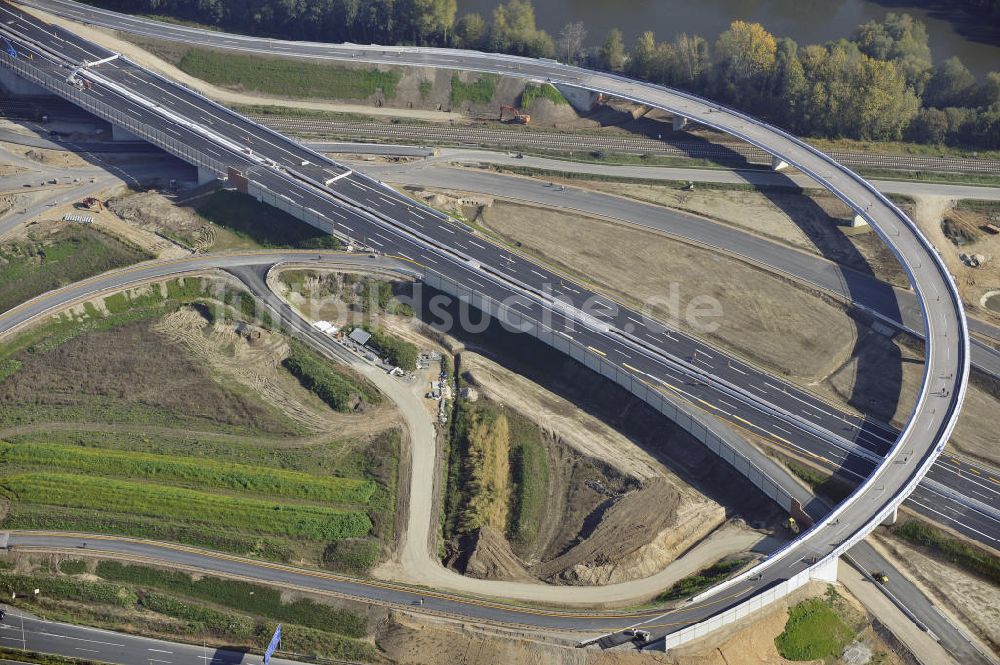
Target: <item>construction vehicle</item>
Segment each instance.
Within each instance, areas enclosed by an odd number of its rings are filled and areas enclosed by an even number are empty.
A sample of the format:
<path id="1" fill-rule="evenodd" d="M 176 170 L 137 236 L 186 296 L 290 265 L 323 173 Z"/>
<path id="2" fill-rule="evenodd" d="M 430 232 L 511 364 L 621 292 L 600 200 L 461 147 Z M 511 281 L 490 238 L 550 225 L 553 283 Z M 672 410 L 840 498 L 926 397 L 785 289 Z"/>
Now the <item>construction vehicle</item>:
<path id="1" fill-rule="evenodd" d="M 648 631 L 636 628 L 630 628 L 625 631 L 625 635 L 633 638 L 633 641 L 645 643 L 649 641 L 651 637 L 650 631 Z"/>
<path id="2" fill-rule="evenodd" d="M 794 517 L 789 516 L 785 523 L 785 527 L 795 534 L 798 534 L 800 530 L 797 522 Z"/>
<path id="3" fill-rule="evenodd" d="M 501 105 L 500 110 L 499 121 L 504 122 L 504 112 L 509 111 L 511 115 L 510 121 L 515 122 L 513 123 L 526 125 L 530 123 L 531 115 L 511 105 Z"/>
<path id="4" fill-rule="evenodd" d="M 887 574 L 883 571 L 877 571 L 872 574 L 873 579 L 881 585 L 885 585 L 889 583 L 889 578 Z"/>
<path id="5" fill-rule="evenodd" d="M 103 209 L 102 202 L 95 197 L 87 197 L 82 200 L 81 205 L 84 208 L 88 210 L 93 210 L 100 211 Z"/>

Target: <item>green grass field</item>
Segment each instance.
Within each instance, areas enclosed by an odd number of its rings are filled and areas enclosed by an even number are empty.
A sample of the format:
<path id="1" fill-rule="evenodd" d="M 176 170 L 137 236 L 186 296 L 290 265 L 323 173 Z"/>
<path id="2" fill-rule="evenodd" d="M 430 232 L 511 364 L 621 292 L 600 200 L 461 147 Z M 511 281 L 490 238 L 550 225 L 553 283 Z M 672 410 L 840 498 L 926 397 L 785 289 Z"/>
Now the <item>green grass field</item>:
<path id="1" fill-rule="evenodd" d="M 538 425 L 521 414 L 508 410 L 511 436 L 511 470 L 513 482 L 510 539 L 515 548 L 523 550 L 532 546 L 538 536 L 546 508 L 549 474 L 548 454 L 543 441 L 542 432 Z"/>
<path id="2" fill-rule="evenodd" d="M 359 377 L 355 379 L 342 372 L 334 371 L 327 360 L 303 344 L 294 341 L 291 345 L 291 353 L 283 362 L 284 367 L 299 380 L 304 387 L 314 393 L 334 410 L 342 412 L 352 411 L 355 403 L 359 401 L 368 404 L 378 404 L 382 400 L 376 389 Z"/>
<path id="3" fill-rule="evenodd" d="M 214 51 L 194 48 L 188 51 L 180 60 L 179 68 L 186 73 L 212 84 L 249 90 L 277 96 L 334 99 L 365 99 L 380 91 L 388 100 L 393 98 L 401 76 L 400 72 L 375 69 L 357 69 L 284 58 L 269 58 Z"/>
<path id="4" fill-rule="evenodd" d="M 42 240 L 30 240 L 0 245 L 0 311 L 5 311 L 42 293 L 112 269 L 130 265 L 153 257 L 139 248 L 89 227 L 75 225 L 66 227 Z"/>
<path id="5" fill-rule="evenodd" d="M 912 519 L 901 524 L 891 527 L 892 534 L 909 542 L 928 549 L 934 554 L 966 570 L 974 573 L 995 584 L 1000 584 L 1000 557 L 963 540 L 949 536 L 947 533 L 927 523 Z"/>
<path id="6" fill-rule="evenodd" d="M 147 479 L 156 482 L 174 481 L 195 487 L 233 490 L 252 494 L 338 504 L 368 504 L 377 486 L 372 481 L 354 478 L 319 477 L 300 472 L 221 462 L 195 457 L 177 457 L 144 453 L 113 451 L 55 444 L 25 443 L 16 445 L 0 442 L 0 462 L 6 472 L 13 468 L 52 469 L 120 478 Z"/>
<path id="7" fill-rule="evenodd" d="M 813 598 L 800 602 L 789 610 L 789 615 L 784 632 L 774 640 L 780 655 L 788 660 L 803 661 L 839 657 L 856 632 L 844 619 L 838 609 L 838 598 L 834 593 L 824 598 Z"/>
<path id="8" fill-rule="evenodd" d="M 343 538 L 365 536 L 373 526 L 364 511 L 342 510 L 314 505 L 296 504 L 204 492 L 171 486 L 54 472 L 26 472 L 3 476 L 0 485 L 16 503 L 6 522 L 18 523 L 17 507 L 20 503 L 91 510 L 184 521 L 192 524 L 223 525 L 227 528 L 324 542 Z"/>
<path id="9" fill-rule="evenodd" d="M 200 304 L 212 291 L 204 281 L 191 278 L 131 293 L 106 296 L 103 310 L 92 307 L 26 331 L 0 348 L 0 367 L 11 367 L 0 383 L 0 491 L 11 503 L 0 527 L 108 533 L 178 542 L 271 559 L 347 567 L 358 572 L 374 563 L 393 537 L 400 438 L 397 430 L 376 431 L 354 440 L 331 435 L 326 442 L 300 427 L 249 388 L 223 379 L 191 355 L 187 347 L 156 332 L 156 318 L 189 303 Z M 345 373 L 303 346 L 298 353 L 311 359 L 329 376 L 343 381 L 372 405 L 382 400 L 375 388 Z M 230 312 L 244 300 L 237 293 L 219 296 L 232 302 L 229 308 L 214 300 L 205 304 Z M 351 542 L 342 548 L 330 547 L 343 539 Z M 208 316 L 203 324 L 208 331 L 214 318 Z"/>

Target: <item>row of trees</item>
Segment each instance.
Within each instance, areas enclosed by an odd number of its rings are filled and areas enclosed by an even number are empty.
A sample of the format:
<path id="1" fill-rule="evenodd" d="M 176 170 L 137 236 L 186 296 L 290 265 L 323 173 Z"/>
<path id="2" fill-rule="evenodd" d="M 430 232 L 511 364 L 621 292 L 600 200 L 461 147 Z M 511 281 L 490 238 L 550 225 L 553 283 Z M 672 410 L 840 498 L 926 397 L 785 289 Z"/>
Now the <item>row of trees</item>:
<path id="1" fill-rule="evenodd" d="M 554 37 L 537 27 L 531 0 L 507 0 L 495 8 L 488 20 L 476 12 L 456 18 L 456 0 L 248 0 L 238 3 L 225 0 L 103 0 L 102 5 L 129 12 L 170 14 L 247 33 L 338 42 L 427 44 L 468 48 L 538 57 L 558 57 L 561 61 L 615 71 L 705 95 L 767 119 L 802 135 L 883 140 L 907 139 L 925 143 L 947 143 L 983 148 L 1000 148 L 1000 73 L 991 73 L 981 85 L 957 57 L 933 64 L 924 25 L 905 14 L 888 14 L 884 20 L 862 24 L 849 39 L 802 47 L 790 38 L 776 38 L 760 25 L 736 21 L 712 43 L 700 36 L 683 34 L 668 42 L 658 42 L 652 32 L 646 32 L 628 49 L 619 30 L 611 30 L 599 48 L 585 48 L 587 30 L 581 22 L 569 23 Z M 1000 0 L 960 0 L 970 10 L 1000 17 Z"/>
<path id="2" fill-rule="evenodd" d="M 592 54 L 589 64 L 702 94 L 766 118 L 794 132 L 806 135 L 884 140 L 906 139 L 935 144 L 946 142 L 984 148 L 1000 148 L 1000 72 L 990 73 L 981 85 L 956 56 L 933 66 L 924 25 L 907 15 L 889 13 L 883 21 L 873 21 L 859 27 L 851 38 L 802 48 L 789 38 L 775 38 L 760 25 L 736 21 L 711 44 L 701 37 L 682 34 L 670 42 L 657 42 L 652 32 L 642 34 L 627 54 L 620 32 L 612 30 L 602 46 Z"/>

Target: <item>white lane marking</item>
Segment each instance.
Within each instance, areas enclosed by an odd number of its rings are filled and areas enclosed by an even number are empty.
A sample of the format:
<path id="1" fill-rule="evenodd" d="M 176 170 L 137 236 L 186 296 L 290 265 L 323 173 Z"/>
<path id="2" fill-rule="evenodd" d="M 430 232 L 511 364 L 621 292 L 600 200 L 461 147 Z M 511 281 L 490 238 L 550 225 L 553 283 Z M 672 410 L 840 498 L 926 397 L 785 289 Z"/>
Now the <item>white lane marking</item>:
<path id="1" fill-rule="evenodd" d="M 469 239 L 468 242 L 482 249 L 488 249 L 483 245 L 473 240 Z"/>
<path id="2" fill-rule="evenodd" d="M 984 533 L 960 521 L 953 516 L 941 512 L 915 499 L 912 496 L 908 498 L 911 502 L 943 517 L 949 521 L 962 526 L 986 538 L 991 541 L 1000 541 L 999 539 L 989 534 Z"/>
<path id="3" fill-rule="evenodd" d="M 93 653 L 100 653 L 100 651 L 96 649 L 92 649 L 79 647 L 75 647 L 75 651 L 76 650 Z"/>
<path id="4" fill-rule="evenodd" d="M 165 650 L 152 648 L 148 648 L 147 650 L 153 652 L 163 653 L 172 655 L 174 653 L 171 651 Z"/>
<path id="5" fill-rule="evenodd" d="M 542 279 L 547 279 L 549 278 L 545 275 L 531 268 L 531 272 L 539 277 L 544 278 Z"/>
<path id="6" fill-rule="evenodd" d="M 440 228 L 445 231 L 452 234 L 456 234 L 454 230 L 450 229 L 443 225 L 439 225 L 439 229 Z"/>
<path id="7" fill-rule="evenodd" d="M 369 239 L 368 237 L 367 242 L 374 244 L 379 247 L 385 246 L 381 243 L 370 238 Z"/>
<path id="8" fill-rule="evenodd" d="M 109 646 L 121 647 L 125 647 L 125 644 L 107 642 L 63 635 L 46 632 L 38 632 L 36 634 L 48 637 L 53 637 L 62 639 L 78 641 Z"/>

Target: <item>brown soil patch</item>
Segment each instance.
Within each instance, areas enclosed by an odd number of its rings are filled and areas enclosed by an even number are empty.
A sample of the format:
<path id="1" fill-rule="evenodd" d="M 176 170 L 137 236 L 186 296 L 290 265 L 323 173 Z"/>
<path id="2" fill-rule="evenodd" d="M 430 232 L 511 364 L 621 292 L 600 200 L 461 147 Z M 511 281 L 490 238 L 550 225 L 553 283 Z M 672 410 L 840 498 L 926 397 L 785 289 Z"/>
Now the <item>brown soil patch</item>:
<path id="1" fill-rule="evenodd" d="M 876 234 L 869 229 L 850 229 L 844 226 L 852 216 L 846 206 L 833 196 L 825 193 L 806 194 L 707 189 L 684 191 L 672 186 L 584 180 L 561 180 L 567 185 L 580 186 L 616 195 L 620 195 L 699 215 L 746 230 L 754 234 L 818 254 L 828 259 L 863 272 L 872 272 L 876 278 L 901 287 L 908 287 L 909 283 L 896 258 Z"/>
<path id="2" fill-rule="evenodd" d="M 669 565 L 677 556 L 718 527 L 726 517 L 720 505 L 708 499 L 617 430 L 557 394 L 483 356 L 466 351 L 461 356 L 462 375 L 487 399 L 498 402 L 530 416 L 542 426 L 549 459 L 549 508 L 538 538 L 516 566 L 508 567 L 509 557 L 486 537 L 487 550 L 479 552 L 485 538 L 470 544 L 479 570 L 490 570 L 483 562 L 491 561 L 494 569 L 505 570 L 507 576 L 524 576 L 525 569 L 538 578 L 552 583 L 608 584 L 649 576 Z"/>
<path id="3" fill-rule="evenodd" d="M 265 405 L 216 381 L 201 363 L 192 358 L 183 346 L 156 332 L 153 321 L 144 321 L 111 330 L 81 335 L 46 353 L 20 353 L 17 358 L 23 363 L 22 370 L 0 384 L 0 400 L 14 412 L 17 405 L 51 407 L 56 413 L 85 414 L 92 412 L 92 416 L 83 420 L 101 421 L 104 409 L 116 410 L 116 405 L 131 405 L 177 415 L 189 423 L 192 419 L 279 434 L 291 433 L 286 422 Z"/>
<path id="4" fill-rule="evenodd" d="M 585 275 L 600 289 L 636 306 L 650 302 L 653 316 L 699 335 L 775 372 L 806 383 L 820 380 L 849 357 L 856 332 L 855 326 L 843 309 L 782 279 L 727 256 L 679 242 L 657 233 L 574 214 L 508 203 L 498 203 L 484 210 L 481 219 L 486 228 L 549 263 Z M 713 297 L 721 306 L 722 316 L 704 321 L 719 326 L 714 332 L 706 332 L 688 317 L 689 307 L 705 300 L 697 296 Z M 680 289 L 680 313 L 672 312 L 664 303 L 673 289 Z M 629 292 L 610 285 L 630 285 Z"/>
<path id="5" fill-rule="evenodd" d="M 342 414 L 334 411 L 310 392 L 304 389 L 280 364 L 290 351 L 283 336 L 261 329 L 254 329 L 260 335 L 251 341 L 236 332 L 233 324 L 219 323 L 206 330 L 201 315 L 191 309 L 183 309 L 159 319 L 154 328 L 158 333 L 183 348 L 201 364 L 230 381 L 249 389 L 263 400 L 301 426 L 324 436 L 333 430 L 342 436 L 354 436 L 387 429 L 397 424 L 398 420 L 392 408 L 368 407 L 363 414 Z M 345 367 L 339 371 L 350 372 Z"/>

